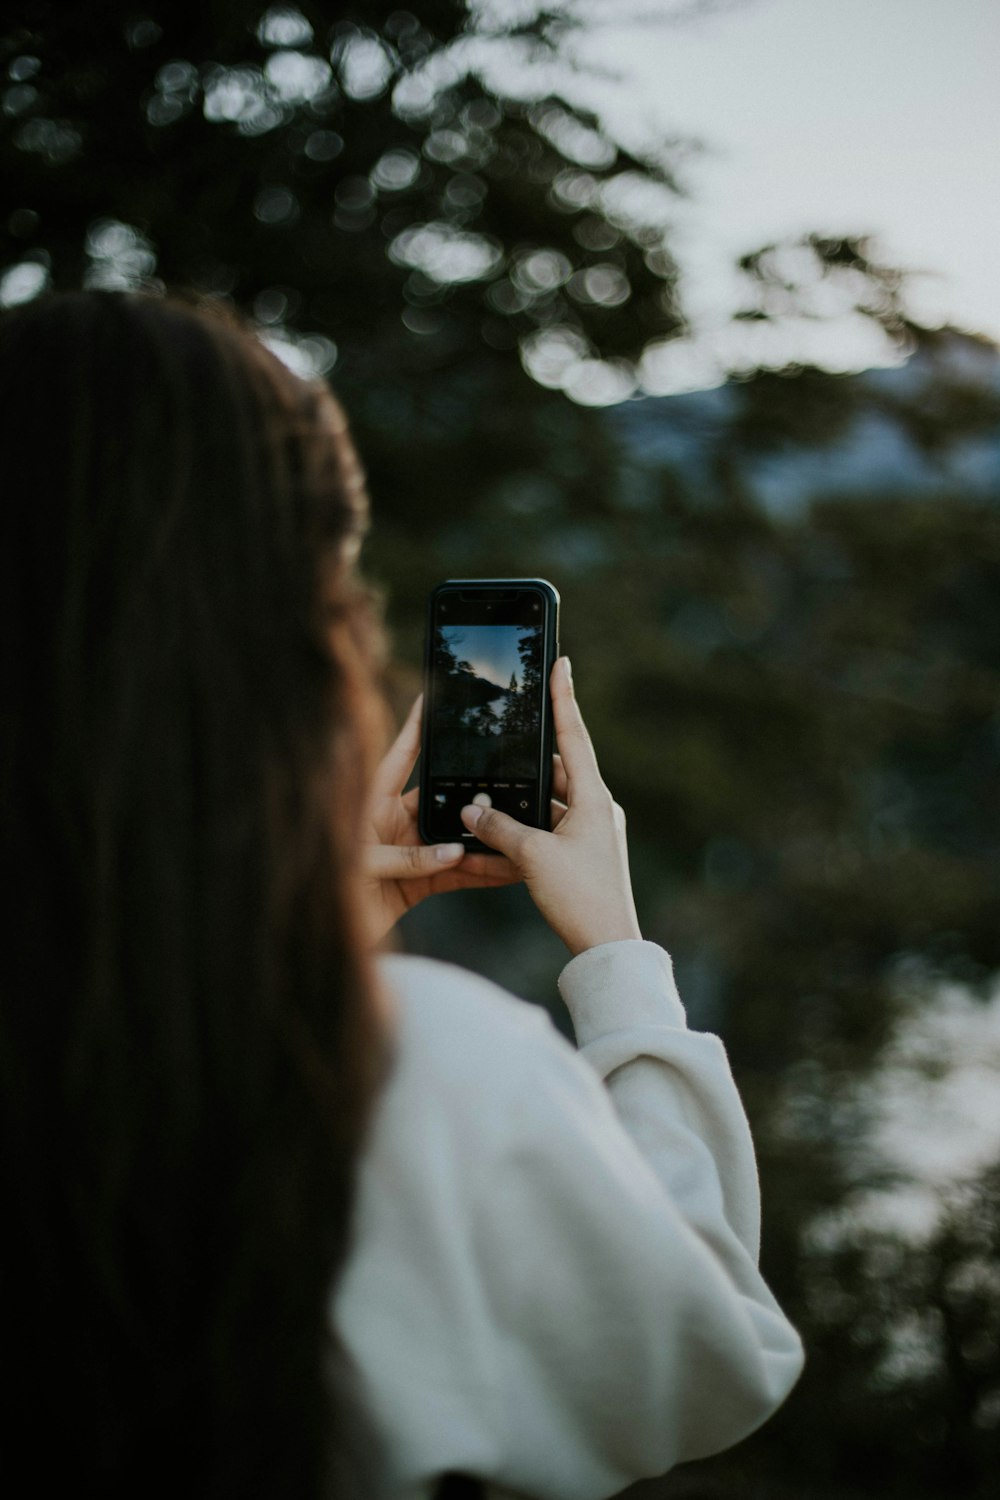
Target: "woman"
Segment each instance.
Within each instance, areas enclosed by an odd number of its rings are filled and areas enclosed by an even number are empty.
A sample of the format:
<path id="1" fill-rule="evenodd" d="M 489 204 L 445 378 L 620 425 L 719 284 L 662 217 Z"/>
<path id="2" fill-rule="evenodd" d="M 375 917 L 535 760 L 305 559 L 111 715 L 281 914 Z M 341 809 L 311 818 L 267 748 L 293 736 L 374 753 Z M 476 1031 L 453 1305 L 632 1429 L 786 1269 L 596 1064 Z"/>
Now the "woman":
<path id="1" fill-rule="evenodd" d="M 465 809 L 465 820 L 498 856 L 419 847 L 408 775 L 417 752 L 418 706 L 380 765 L 379 627 L 353 567 L 367 515 L 361 476 L 340 411 L 324 386 L 298 381 L 232 320 L 167 299 L 84 292 L 33 303 L 0 320 L 0 525 L 7 917 L 2 950 L 3 1345 L 14 1381 L 2 1418 L 7 1468 L 45 1463 L 54 1443 L 78 1490 L 126 1495 L 162 1486 L 186 1495 L 423 1496 L 454 1469 L 523 1493 L 586 1500 L 740 1439 L 782 1401 L 800 1369 L 800 1344 L 756 1272 L 756 1183 L 752 1146 L 719 1042 L 687 1032 L 665 954 L 638 934 L 620 815 L 601 781 L 564 662 L 551 680 L 559 743 L 554 833 L 529 832 L 494 810 Z M 575 956 L 560 979 L 584 1056 L 573 1053 L 541 1015 L 473 976 L 440 964 L 373 953 L 402 911 L 431 891 L 521 879 Z"/>

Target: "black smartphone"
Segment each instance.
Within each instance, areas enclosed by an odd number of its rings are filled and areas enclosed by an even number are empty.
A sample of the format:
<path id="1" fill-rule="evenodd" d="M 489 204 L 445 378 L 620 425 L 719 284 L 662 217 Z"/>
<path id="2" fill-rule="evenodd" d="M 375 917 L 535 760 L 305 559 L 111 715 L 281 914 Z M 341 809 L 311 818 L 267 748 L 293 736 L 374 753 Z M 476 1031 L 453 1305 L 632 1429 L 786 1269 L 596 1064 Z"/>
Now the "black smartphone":
<path id="1" fill-rule="evenodd" d="M 550 828 L 553 738 L 549 675 L 559 652 L 559 595 L 554 587 L 544 579 L 464 579 L 442 582 L 430 595 L 427 629 L 418 829 L 426 843 L 463 842 L 470 850 L 486 848 L 461 823 L 460 808 L 478 799 L 534 827 Z"/>

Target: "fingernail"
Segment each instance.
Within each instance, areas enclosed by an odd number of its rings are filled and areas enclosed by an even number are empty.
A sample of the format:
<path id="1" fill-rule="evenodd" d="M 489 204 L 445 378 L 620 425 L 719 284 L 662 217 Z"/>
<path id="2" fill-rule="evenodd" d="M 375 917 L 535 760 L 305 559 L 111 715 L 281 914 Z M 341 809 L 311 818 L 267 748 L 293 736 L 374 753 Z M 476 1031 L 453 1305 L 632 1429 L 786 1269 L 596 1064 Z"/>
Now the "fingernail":
<path id="1" fill-rule="evenodd" d="M 563 665 L 563 670 L 566 681 L 569 686 L 572 686 L 573 682 L 572 669 L 570 660 L 568 656 L 562 657 Z"/>
<path id="2" fill-rule="evenodd" d="M 435 856 L 438 861 L 442 863 L 452 863 L 464 853 L 464 846 L 458 843 L 435 845 Z"/>
<path id="3" fill-rule="evenodd" d="M 474 829 L 483 815 L 484 809 L 481 805 L 476 805 L 472 804 L 463 808 L 461 812 L 462 819 L 465 824 Z"/>

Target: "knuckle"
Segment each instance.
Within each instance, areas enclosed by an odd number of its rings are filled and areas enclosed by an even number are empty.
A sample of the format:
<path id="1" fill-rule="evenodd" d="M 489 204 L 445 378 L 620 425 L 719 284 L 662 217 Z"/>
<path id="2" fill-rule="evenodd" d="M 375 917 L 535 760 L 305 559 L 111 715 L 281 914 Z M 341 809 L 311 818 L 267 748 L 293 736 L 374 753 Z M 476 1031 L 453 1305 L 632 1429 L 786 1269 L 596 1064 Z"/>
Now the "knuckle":
<path id="1" fill-rule="evenodd" d="M 509 840 L 505 835 L 506 823 L 502 816 L 496 810 L 488 809 L 483 812 L 475 827 L 475 835 L 483 842 L 497 850 L 502 844 L 505 848 Z"/>

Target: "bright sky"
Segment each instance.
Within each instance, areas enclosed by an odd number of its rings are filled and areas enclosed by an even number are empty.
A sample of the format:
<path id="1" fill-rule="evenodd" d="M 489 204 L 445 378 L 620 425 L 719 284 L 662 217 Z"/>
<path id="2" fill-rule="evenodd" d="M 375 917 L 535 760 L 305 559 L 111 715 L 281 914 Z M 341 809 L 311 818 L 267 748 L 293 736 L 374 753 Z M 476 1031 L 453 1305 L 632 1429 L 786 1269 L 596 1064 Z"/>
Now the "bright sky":
<path id="1" fill-rule="evenodd" d="M 504 688 L 508 687 L 513 672 L 520 683 L 521 664 L 517 649 L 520 638 L 525 632 L 523 627 L 513 626 L 471 626 L 444 627 L 442 632 L 448 644 L 458 657 L 468 661 L 477 675 Z"/>
<path id="2" fill-rule="evenodd" d="M 672 242 L 684 268 L 687 305 L 702 330 L 722 325 L 737 296 L 727 265 L 742 252 L 801 232 L 871 233 L 890 262 L 926 273 L 912 284 L 911 308 L 924 322 L 953 322 L 1000 340 L 1000 2 L 994 0 L 736 0 L 713 11 L 676 18 L 680 0 L 622 0 L 596 7 L 600 17 L 615 16 L 576 45 L 583 56 L 622 72 L 627 83 L 601 85 L 607 119 L 628 138 L 652 128 L 702 139 L 705 151 L 688 159 L 683 173 L 692 198 L 678 209 Z M 856 327 L 831 340 L 831 362 L 848 366 L 875 363 L 875 348 Z M 629 22 L 626 14 L 642 11 L 676 17 L 665 24 Z"/>
<path id="3" fill-rule="evenodd" d="M 867 1229 L 892 1228 L 919 1238 L 934 1231 L 949 1200 L 960 1187 L 996 1162 L 1000 1153 L 1000 987 L 985 1001 L 955 983 L 932 988 L 900 1024 L 873 1073 L 847 1090 L 845 1102 L 855 1109 L 860 1102 L 870 1124 L 859 1155 L 844 1162 L 865 1183 L 882 1178 L 880 1186 L 861 1186 L 813 1227 L 817 1240 L 837 1243 Z"/>

